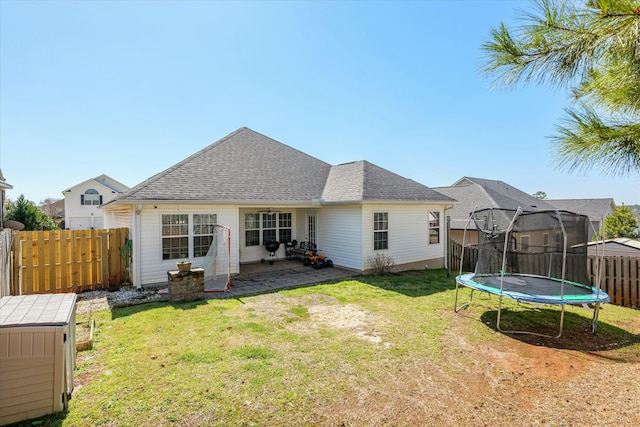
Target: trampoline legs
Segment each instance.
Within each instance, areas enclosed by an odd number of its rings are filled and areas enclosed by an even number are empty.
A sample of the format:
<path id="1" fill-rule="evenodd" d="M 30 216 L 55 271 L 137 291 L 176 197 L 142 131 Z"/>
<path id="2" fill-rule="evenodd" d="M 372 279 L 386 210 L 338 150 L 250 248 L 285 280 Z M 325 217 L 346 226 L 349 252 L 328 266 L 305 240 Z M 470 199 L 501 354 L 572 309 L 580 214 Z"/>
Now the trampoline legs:
<path id="1" fill-rule="evenodd" d="M 594 312 L 592 320 L 591 333 L 595 334 L 597 330 L 597 326 L 599 313 L 600 305 L 599 303 L 596 303 L 594 307 Z"/>
<path id="2" fill-rule="evenodd" d="M 565 304 L 561 304 L 561 310 L 558 334 L 554 336 L 552 335 L 542 334 L 534 332 L 529 331 L 513 330 L 503 330 L 500 325 L 501 318 L 502 302 L 502 296 L 500 296 L 499 299 L 498 313 L 497 316 L 496 329 L 500 332 L 504 333 L 532 335 L 537 336 L 549 338 L 553 338 L 557 339 L 561 337 L 563 332 L 563 327 L 565 311 Z"/>
<path id="3" fill-rule="evenodd" d="M 467 303 L 463 303 L 462 305 L 458 306 L 457 301 L 458 303 L 458 297 L 459 285 L 457 281 L 456 282 L 456 290 L 454 304 L 454 310 L 456 313 L 460 311 L 461 310 L 468 308 L 468 307 L 472 302 L 474 289 L 471 289 L 469 300 Z"/>

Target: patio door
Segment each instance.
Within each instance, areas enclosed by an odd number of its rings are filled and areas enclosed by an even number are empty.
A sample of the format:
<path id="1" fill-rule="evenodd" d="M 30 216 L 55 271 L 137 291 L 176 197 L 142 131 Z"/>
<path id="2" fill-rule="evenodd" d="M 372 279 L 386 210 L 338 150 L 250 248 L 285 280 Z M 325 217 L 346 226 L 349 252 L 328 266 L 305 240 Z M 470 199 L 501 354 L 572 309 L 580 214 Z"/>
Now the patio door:
<path id="1" fill-rule="evenodd" d="M 305 233 L 306 241 L 313 243 L 316 243 L 316 237 L 317 237 L 316 233 L 317 229 L 316 224 L 317 226 L 317 221 L 316 214 L 311 214 L 307 213 L 306 216 L 306 228 Z"/>

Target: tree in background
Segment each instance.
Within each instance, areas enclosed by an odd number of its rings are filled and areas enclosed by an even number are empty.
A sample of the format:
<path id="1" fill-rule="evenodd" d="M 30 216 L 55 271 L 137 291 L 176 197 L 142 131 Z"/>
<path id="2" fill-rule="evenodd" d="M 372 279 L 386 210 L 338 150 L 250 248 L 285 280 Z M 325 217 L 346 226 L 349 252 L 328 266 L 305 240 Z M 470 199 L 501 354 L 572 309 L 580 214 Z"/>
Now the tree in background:
<path id="1" fill-rule="evenodd" d="M 613 212 L 605 218 L 604 224 L 606 237 L 609 238 L 623 237 L 630 238 L 639 238 L 640 234 L 637 229 L 638 223 L 634 217 L 631 208 L 623 205 L 616 208 Z"/>
<path id="2" fill-rule="evenodd" d="M 16 201 L 7 201 L 6 212 L 5 219 L 18 221 L 25 225 L 25 231 L 44 230 L 49 230 L 58 229 L 52 218 L 36 207 L 34 203 L 29 201 L 24 198 L 24 195 L 20 195 Z"/>
<path id="3" fill-rule="evenodd" d="M 597 168 L 614 175 L 629 176 L 640 172 L 640 0 L 586 0 L 577 2 L 562 0 L 537 0 L 533 13 L 522 12 L 524 23 L 514 31 L 502 24 L 492 30 L 491 40 L 482 46 L 487 56 L 484 72 L 488 76 L 494 76 L 496 85 L 509 87 L 519 83 L 535 83 L 570 88 L 577 108 L 566 108 L 566 115 L 552 139 L 558 167 L 582 170 Z"/>
<path id="4" fill-rule="evenodd" d="M 534 197 L 539 200 L 544 200 L 548 198 L 547 193 L 546 193 L 543 191 L 537 191 L 537 192 L 533 194 L 533 198 Z"/>
<path id="5" fill-rule="evenodd" d="M 58 199 L 50 197 L 43 200 L 38 207 L 42 211 L 46 214 L 53 219 L 54 222 L 58 227 L 63 228 L 62 224 L 64 223 L 64 199 Z"/>

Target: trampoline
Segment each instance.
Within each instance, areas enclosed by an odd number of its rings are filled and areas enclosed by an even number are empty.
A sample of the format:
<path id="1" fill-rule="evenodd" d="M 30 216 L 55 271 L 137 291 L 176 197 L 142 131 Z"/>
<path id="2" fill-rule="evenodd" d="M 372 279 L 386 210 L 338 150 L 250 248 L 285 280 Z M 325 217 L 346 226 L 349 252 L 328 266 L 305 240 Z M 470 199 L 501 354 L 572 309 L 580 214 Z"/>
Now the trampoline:
<path id="1" fill-rule="evenodd" d="M 610 302 L 609 296 L 597 286 L 592 286 L 587 271 L 587 240 L 590 222 L 587 216 L 565 211 L 527 211 L 490 208 L 472 212 L 466 227 L 463 239 L 463 257 L 468 228 L 473 225 L 478 234 L 478 258 L 474 273 L 463 274 L 461 265 L 460 274 L 456 279 L 455 312 L 465 308 L 472 302 L 474 290 L 497 295 L 499 300 L 496 328 L 502 332 L 550 336 L 534 332 L 518 330 L 506 331 L 500 325 L 503 297 L 526 303 L 560 305 L 561 311 L 558 338 L 562 335 L 565 305 L 593 306 L 592 333 L 596 332 L 600 304 Z M 471 289 L 470 301 L 458 307 L 458 294 L 460 285 Z M 598 267 L 595 276 L 597 283 L 600 276 Z"/>

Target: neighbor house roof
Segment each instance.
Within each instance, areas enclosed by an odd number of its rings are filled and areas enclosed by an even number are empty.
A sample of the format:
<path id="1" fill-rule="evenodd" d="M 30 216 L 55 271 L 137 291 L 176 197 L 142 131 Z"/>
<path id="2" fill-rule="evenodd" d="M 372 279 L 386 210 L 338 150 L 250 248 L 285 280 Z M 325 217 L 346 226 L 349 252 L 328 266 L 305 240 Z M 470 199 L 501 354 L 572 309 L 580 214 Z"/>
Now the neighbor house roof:
<path id="1" fill-rule="evenodd" d="M 117 204 L 142 202 L 183 201 L 210 203 L 328 203 L 358 202 L 376 200 L 435 201 L 452 203 L 453 200 L 422 185 L 364 161 L 334 166 L 250 129 L 243 127 L 180 162 L 137 185 L 113 202 Z"/>
<path id="2" fill-rule="evenodd" d="M 604 241 L 604 243 L 615 243 L 631 248 L 636 249 L 640 251 L 640 241 L 633 239 L 629 238 L 625 238 L 619 237 L 621 238 L 608 239 Z M 603 243 L 603 241 L 595 241 L 591 242 L 587 242 L 589 246 L 595 245 Z"/>
<path id="3" fill-rule="evenodd" d="M 75 185 L 63 191 L 63 193 L 71 192 L 74 188 L 78 187 L 90 182 L 95 182 L 100 184 L 109 189 L 114 193 L 122 193 L 130 189 L 129 187 L 110 177 L 105 174 L 102 174 L 94 178 L 91 178 Z"/>
<path id="4" fill-rule="evenodd" d="M 0 189 L 6 190 L 7 189 L 13 189 L 13 186 L 7 183 L 3 175 L 1 169 L 0 172 Z"/>
<path id="5" fill-rule="evenodd" d="M 458 205 L 449 210 L 447 214 L 451 219 L 451 229 L 464 229 L 471 213 L 475 210 L 490 208 L 516 209 L 519 207 L 526 210 L 549 209 L 555 209 L 552 205 L 543 200 L 538 199 L 502 181 L 467 177 L 463 177 L 451 186 L 447 187 L 434 187 L 433 190 L 446 195 L 459 201 Z"/>
<path id="6" fill-rule="evenodd" d="M 555 199 L 545 200 L 559 209 L 579 213 L 588 216 L 592 222 L 600 222 L 608 215 L 615 210 L 616 206 L 613 198 L 603 198 L 599 199 Z"/>

